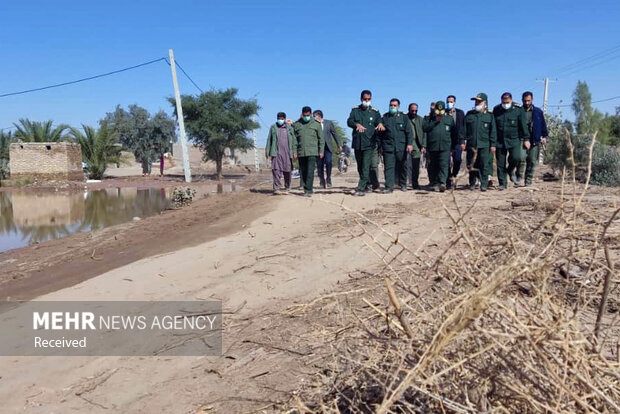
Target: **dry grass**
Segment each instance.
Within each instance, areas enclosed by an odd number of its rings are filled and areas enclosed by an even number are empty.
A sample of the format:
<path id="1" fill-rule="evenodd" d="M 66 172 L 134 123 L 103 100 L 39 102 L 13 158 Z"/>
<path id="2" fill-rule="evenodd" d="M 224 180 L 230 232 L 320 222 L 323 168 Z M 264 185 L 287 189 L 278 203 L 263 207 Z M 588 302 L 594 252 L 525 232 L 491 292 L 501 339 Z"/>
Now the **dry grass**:
<path id="1" fill-rule="evenodd" d="M 561 193 L 544 199 L 538 208 L 526 212 L 518 218 L 509 217 L 502 223 L 473 223 L 469 215 L 476 205 L 460 206 L 455 196 L 445 208 L 456 229 L 439 255 L 428 256 L 422 253 L 423 244 L 416 248 L 409 246 L 369 217 L 341 206 L 358 226 L 349 228 L 352 237 L 359 237 L 380 258 L 383 268 L 374 278 L 375 289 L 358 289 L 333 295 L 290 311 L 298 314 L 329 300 L 338 311 L 338 328 L 317 330 L 315 334 L 329 345 L 331 355 L 319 364 L 327 367 L 315 375 L 312 382 L 300 390 L 289 412 L 397 413 L 422 412 L 544 412 L 563 413 L 586 412 L 601 413 L 620 412 L 620 363 L 618 354 L 619 328 L 616 300 L 619 280 L 614 261 L 618 247 L 618 209 L 607 209 L 605 215 L 593 211 L 587 203 L 588 185 L 573 184 L 562 185 Z"/>

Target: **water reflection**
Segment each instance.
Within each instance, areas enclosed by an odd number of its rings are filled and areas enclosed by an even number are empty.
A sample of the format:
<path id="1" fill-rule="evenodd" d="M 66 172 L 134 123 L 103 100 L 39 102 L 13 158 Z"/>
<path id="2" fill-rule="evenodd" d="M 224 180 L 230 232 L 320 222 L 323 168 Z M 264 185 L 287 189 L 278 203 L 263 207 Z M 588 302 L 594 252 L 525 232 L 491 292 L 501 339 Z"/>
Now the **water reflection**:
<path id="1" fill-rule="evenodd" d="M 113 188 L 82 193 L 22 193 L 0 192 L 0 252 L 35 243 L 59 238 L 78 232 L 98 229 L 130 221 L 135 217 L 146 217 L 157 214 L 170 206 L 168 190 L 162 189 Z"/>

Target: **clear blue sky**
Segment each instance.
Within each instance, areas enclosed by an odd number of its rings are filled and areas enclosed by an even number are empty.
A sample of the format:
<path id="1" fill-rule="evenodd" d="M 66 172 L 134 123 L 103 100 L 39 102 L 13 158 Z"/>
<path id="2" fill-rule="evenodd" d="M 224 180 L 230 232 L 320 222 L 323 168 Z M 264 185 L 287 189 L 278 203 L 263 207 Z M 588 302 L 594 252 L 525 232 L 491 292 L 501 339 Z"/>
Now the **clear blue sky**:
<path id="1" fill-rule="evenodd" d="M 345 124 L 350 108 L 359 102 L 359 92 L 366 88 L 373 90 L 373 105 L 385 112 L 390 98 L 397 97 L 404 103 L 418 102 L 423 113 L 431 100 L 443 99 L 449 94 L 457 95 L 457 108 L 470 109 L 469 98 L 479 91 L 488 93 L 491 105 L 498 103 L 501 92 L 510 90 L 517 99 L 526 88 L 535 92 L 535 104 L 542 105 L 542 83 L 535 82 L 546 75 L 559 80 L 550 84 L 549 103 L 569 103 L 577 80 L 587 80 L 594 100 L 620 95 L 620 51 L 607 57 L 605 63 L 573 73 L 556 74 L 562 67 L 620 44 L 620 1 L 440 2 L 316 1 L 300 2 L 270 1 L 87 1 L 4 1 L 0 29 L 3 57 L 0 67 L 0 94 L 72 80 L 166 56 L 170 47 L 183 67 L 203 89 L 238 87 L 243 98 L 256 96 L 261 106 L 260 119 L 270 125 L 277 111 L 282 110 L 295 119 L 304 105 L 323 110 L 326 118 Z M 165 99 L 173 93 L 168 64 L 160 62 L 146 67 L 105 78 L 66 87 L 0 99 L 0 128 L 9 127 L 21 117 L 73 124 L 94 124 L 115 106 L 136 103 L 152 111 L 172 109 Z M 198 91 L 180 74 L 181 93 L 188 94 Z M 612 113 L 620 100 L 595 105 L 601 110 Z M 265 142 L 265 126 L 258 134 L 259 145 Z M 570 108 L 563 108 L 565 117 L 573 117 Z"/>

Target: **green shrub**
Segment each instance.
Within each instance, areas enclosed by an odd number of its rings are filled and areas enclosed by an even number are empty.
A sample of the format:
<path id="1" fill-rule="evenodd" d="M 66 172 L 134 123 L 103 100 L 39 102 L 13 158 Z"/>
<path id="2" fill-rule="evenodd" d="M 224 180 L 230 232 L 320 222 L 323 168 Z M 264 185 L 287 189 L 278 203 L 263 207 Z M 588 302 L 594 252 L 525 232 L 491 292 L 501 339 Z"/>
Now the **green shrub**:
<path id="1" fill-rule="evenodd" d="M 174 187 L 172 197 L 172 202 L 175 207 L 179 207 L 186 206 L 192 203 L 194 197 L 196 193 L 196 190 L 190 187 Z"/>
<path id="2" fill-rule="evenodd" d="M 592 136 L 584 135 L 567 135 L 566 131 L 562 134 L 556 134 L 549 138 L 545 155 L 545 164 L 549 165 L 557 174 L 565 168 L 568 175 L 572 174 L 572 164 L 568 139 L 572 142 L 576 179 L 583 182 L 586 178 L 589 159 L 589 150 L 592 140 Z M 620 155 L 617 148 L 596 142 L 593 149 L 590 182 L 597 185 L 612 186 L 620 186 Z"/>

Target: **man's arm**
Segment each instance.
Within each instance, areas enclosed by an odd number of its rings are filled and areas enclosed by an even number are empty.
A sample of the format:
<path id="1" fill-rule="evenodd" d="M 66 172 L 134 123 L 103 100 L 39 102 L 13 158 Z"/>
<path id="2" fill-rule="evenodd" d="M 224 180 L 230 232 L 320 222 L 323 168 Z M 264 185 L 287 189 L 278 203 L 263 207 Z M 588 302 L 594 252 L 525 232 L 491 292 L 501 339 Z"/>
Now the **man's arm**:
<path id="1" fill-rule="evenodd" d="M 547 138 L 548 136 L 548 131 L 545 117 L 543 112 L 539 108 L 542 125 L 542 129 L 541 127 L 542 133 L 542 138 Z"/>
<path id="2" fill-rule="evenodd" d="M 521 131 L 521 136 L 523 141 L 530 142 L 530 136 L 529 129 L 527 123 L 527 119 L 525 111 L 522 107 L 519 116 L 519 127 Z"/>
<path id="3" fill-rule="evenodd" d="M 457 140 L 459 144 L 464 144 L 465 140 L 465 114 L 461 109 L 457 110 L 457 125 L 458 133 Z"/>
<path id="4" fill-rule="evenodd" d="M 490 136 L 489 140 L 491 148 L 495 148 L 497 144 L 497 131 L 495 117 L 491 115 L 491 125 Z"/>
<path id="5" fill-rule="evenodd" d="M 336 142 L 339 148 L 343 146 L 342 141 L 341 139 L 336 132 L 334 124 L 332 121 L 329 121 L 329 134 L 331 134 L 331 136 Z"/>
<path id="6" fill-rule="evenodd" d="M 273 126 L 271 126 L 269 131 L 267 141 L 265 147 L 265 155 L 267 160 L 269 160 L 270 156 L 270 151 L 272 139 L 272 136 Z"/>
<path id="7" fill-rule="evenodd" d="M 359 123 L 356 119 L 355 115 L 355 111 L 356 110 L 352 109 L 349 116 L 347 120 L 347 124 L 350 128 L 355 129 L 357 124 Z"/>
<path id="8" fill-rule="evenodd" d="M 435 126 L 440 122 L 436 120 L 434 120 L 429 117 L 430 118 L 424 119 L 424 120 L 422 128 L 424 132 L 428 132 L 432 131 Z"/>
<path id="9" fill-rule="evenodd" d="M 404 116 L 406 121 L 405 123 L 405 127 L 406 145 L 409 147 L 408 150 L 410 152 L 412 151 L 412 147 L 414 142 L 414 133 L 412 123 L 408 120 L 406 116 Z"/>
<path id="10" fill-rule="evenodd" d="M 317 126 L 318 144 L 318 148 L 319 156 L 323 157 L 322 156 L 324 152 L 325 144 L 325 140 L 324 136 L 323 129 L 319 123 L 317 121 L 318 127 Z"/>

